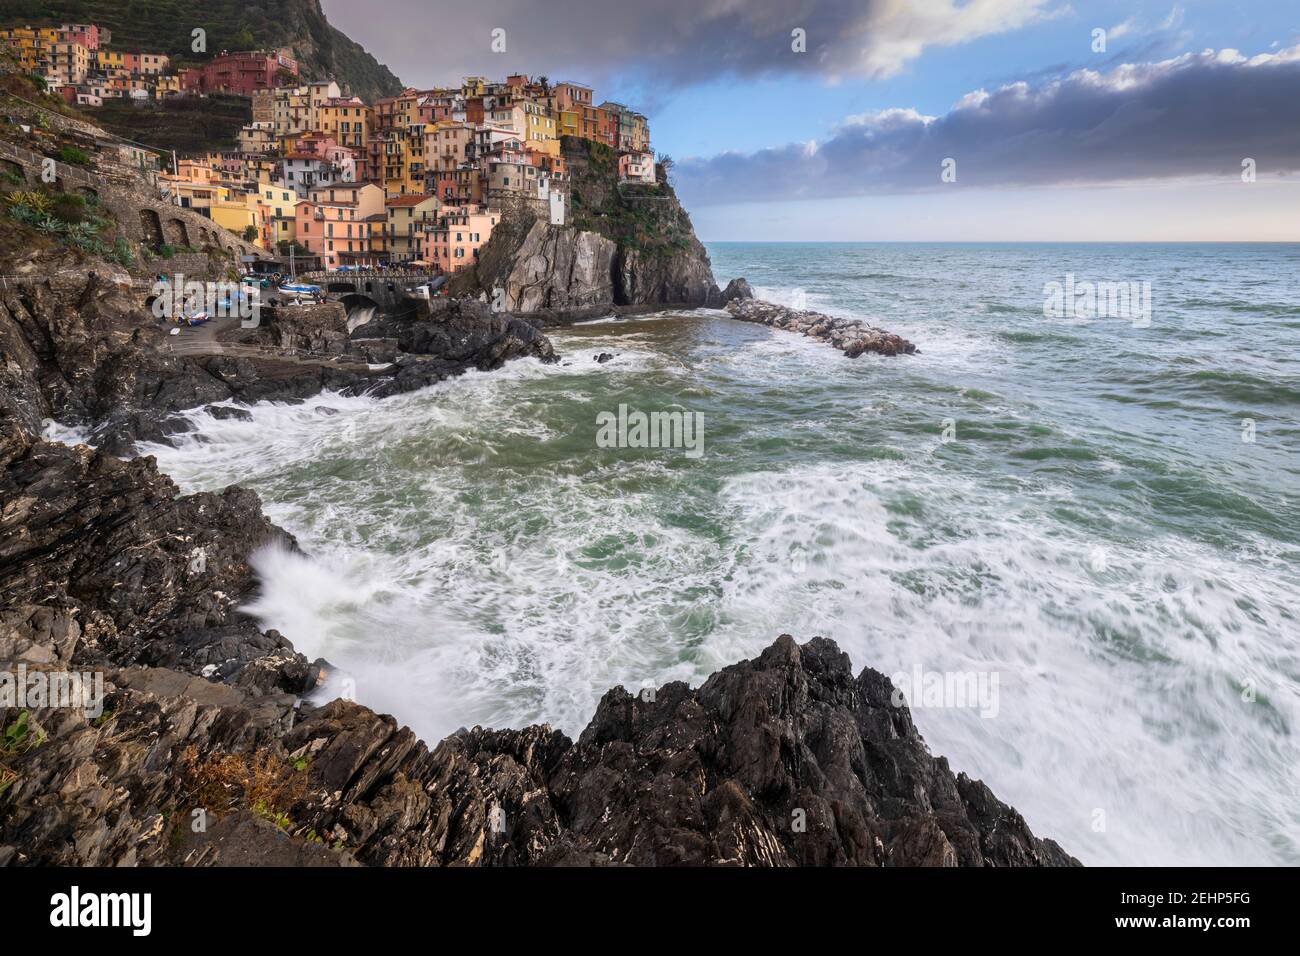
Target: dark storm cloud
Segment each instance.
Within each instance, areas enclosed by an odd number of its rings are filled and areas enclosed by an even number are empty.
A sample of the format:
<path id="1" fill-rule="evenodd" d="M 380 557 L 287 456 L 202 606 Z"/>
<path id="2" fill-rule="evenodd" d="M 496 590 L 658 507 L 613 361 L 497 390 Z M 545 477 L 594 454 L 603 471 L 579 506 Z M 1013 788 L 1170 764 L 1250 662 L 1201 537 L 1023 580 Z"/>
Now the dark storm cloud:
<path id="1" fill-rule="evenodd" d="M 830 78 L 890 76 L 928 47 L 954 45 L 982 36 L 1015 29 L 1044 16 L 1048 0 L 673 0 L 485 0 L 433 4 L 423 0 L 326 0 L 324 6 L 332 23 L 373 51 L 408 84 L 426 85 L 457 80 L 465 74 L 501 75 L 519 71 L 597 83 L 615 75 L 676 88 L 723 76 L 804 73 Z M 806 30 L 807 53 L 792 52 L 792 30 Z M 506 53 L 491 52 L 492 30 L 505 30 Z"/>
<path id="2" fill-rule="evenodd" d="M 1199 177 L 1241 178 L 1243 158 L 1254 158 L 1259 175 L 1300 170 L 1300 47 L 1247 59 L 1234 51 L 1188 54 L 1162 62 L 1123 66 L 1105 73 L 1082 71 L 1035 88 L 1023 83 L 966 95 L 943 117 L 925 117 L 909 110 L 893 110 L 849 120 L 822 144 L 793 143 L 754 153 L 679 160 L 676 176 L 683 197 L 694 204 L 839 197 L 934 188 L 1065 185 Z M 957 184 L 940 184 L 941 162 L 956 159 Z"/>

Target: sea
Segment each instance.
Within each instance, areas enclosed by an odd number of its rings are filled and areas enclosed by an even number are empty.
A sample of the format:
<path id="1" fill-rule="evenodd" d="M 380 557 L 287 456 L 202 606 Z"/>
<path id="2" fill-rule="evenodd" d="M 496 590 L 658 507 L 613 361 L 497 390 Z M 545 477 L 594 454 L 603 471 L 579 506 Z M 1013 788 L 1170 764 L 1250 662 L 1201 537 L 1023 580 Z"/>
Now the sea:
<path id="1" fill-rule="evenodd" d="M 387 400 L 324 394 L 298 404 L 260 404 L 248 422 L 191 412 L 195 430 L 176 447 L 142 446 L 187 492 L 242 484 L 258 491 L 270 518 L 296 535 L 304 553 L 259 552 L 260 592 L 245 610 L 337 668 L 324 697 L 347 693 L 407 724 L 432 743 L 460 727 L 550 724 L 576 737 L 606 690 L 702 682 L 717 669 L 760 652 L 781 634 L 834 639 L 853 662 L 895 678 L 931 751 L 990 788 L 1085 864 L 1300 865 L 1300 246 L 1284 244 L 709 244 L 718 284 L 743 275 L 762 299 L 875 324 L 912 340 L 918 355 L 851 359 L 814 339 L 732 320 L 716 309 L 604 319 L 549 332 L 561 362 L 518 361 Z"/>

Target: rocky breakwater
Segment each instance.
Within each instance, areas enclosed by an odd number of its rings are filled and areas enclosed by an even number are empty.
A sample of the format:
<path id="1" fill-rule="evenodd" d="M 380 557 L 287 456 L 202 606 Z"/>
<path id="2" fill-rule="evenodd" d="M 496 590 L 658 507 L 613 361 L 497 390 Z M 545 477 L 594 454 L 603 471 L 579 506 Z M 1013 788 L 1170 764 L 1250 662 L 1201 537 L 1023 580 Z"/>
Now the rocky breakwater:
<path id="1" fill-rule="evenodd" d="M 736 297 L 727 302 L 724 308 L 734 318 L 805 335 L 823 341 L 854 359 L 867 352 L 890 356 L 917 353 L 916 346 L 898 335 L 879 329 L 857 320 L 836 318 L 812 311 L 801 311 L 748 297 Z"/>

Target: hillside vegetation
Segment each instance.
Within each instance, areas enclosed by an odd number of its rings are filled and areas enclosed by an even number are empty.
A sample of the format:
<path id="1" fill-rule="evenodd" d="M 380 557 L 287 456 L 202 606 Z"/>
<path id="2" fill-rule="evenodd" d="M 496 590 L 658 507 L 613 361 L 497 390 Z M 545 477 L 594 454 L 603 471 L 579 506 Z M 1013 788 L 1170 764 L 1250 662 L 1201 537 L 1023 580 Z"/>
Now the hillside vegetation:
<path id="1" fill-rule="evenodd" d="M 80 112 L 98 125 L 119 136 L 161 149 L 172 149 L 183 155 L 236 148 L 240 127 L 252 121 L 251 102 L 244 97 L 212 95 L 201 99 L 181 97 L 140 105 L 124 100 L 105 99 L 103 107 L 83 107 Z"/>
<path id="2" fill-rule="evenodd" d="M 207 58 L 191 52 L 191 32 L 196 28 L 206 29 L 208 55 L 225 50 L 291 46 L 299 58 L 301 71 L 307 78 L 333 77 L 367 100 L 398 93 L 403 87 L 397 77 L 363 48 L 328 23 L 317 0 L 107 0 L 0 0 L 0 23 L 41 25 L 65 22 L 91 22 L 112 30 L 111 49 L 135 52 L 142 50 L 162 52 L 192 64 Z"/>
<path id="3" fill-rule="evenodd" d="M 570 225 L 580 230 L 595 232 L 614 241 L 620 249 L 635 249 L 648 257 L 669 257 L 691 251 L 696 241 L 689 218 L 666 182 L 648 185 L 619 182 L 617 153 L 610 147 L 581 138 L 565 136 L 562 140 L 563 155 L 569 172 L 571 187 Z"/>

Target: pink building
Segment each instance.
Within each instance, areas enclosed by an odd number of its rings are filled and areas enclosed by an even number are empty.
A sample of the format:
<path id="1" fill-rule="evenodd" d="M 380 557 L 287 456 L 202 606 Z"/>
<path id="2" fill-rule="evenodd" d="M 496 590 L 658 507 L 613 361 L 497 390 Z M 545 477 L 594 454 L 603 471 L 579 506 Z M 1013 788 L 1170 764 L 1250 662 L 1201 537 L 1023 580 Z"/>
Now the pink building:
<path id="1" fill-rule="evenodd" d="M 479 249 L 487 242 L 500 217 L 497 211 L 485 207 L 459 206 L 444 209 L 435 224 L 426 230 L 423 246 L 418 253 L 422 258 L 432 263 L 445 273 L 453 273 L 463 270 L 476 262 Z"/>
<path id="2" fill-rule="evenodd" d="M 620 180 L 639 183 L 652 184 L 656 182 L 655 164 L 653 154 L 644 152 L 624 152 L 619 155 L 619 172 Z"/>
<path id="3" fill-rule="evenodd" d="M 79 43 L 91 51 L 99 49 L 101 42 L 107 42 L 110 35 L 108 30 L 101 31 L 99 27 L 93 24 L 63 24 L 60 28 L 60 39 L 64 41 Z"/>
<path id="4" fill-rule="evenodd" d="M 338 171 L 334 179 L 340 182 L 357 182 L 357 150 L 337 143 L 333 137 L 321 134 L 312 133 L 301 136 L 297 141 L 296 153 L 308 153 L 316 155 Z"/>
<path id="5" fill-rule="evenodd" d="M 373 184 L 335 184 L 311 190 L 310 199 L 299 201 L 295 207 L 295 230 L 297 242 L 319 257 L 328 269 L 333 269 L 343 264 L 365 264 L 379 261 L 374 249 L 382 243 L 386 218 L 383 190 Z"/>

